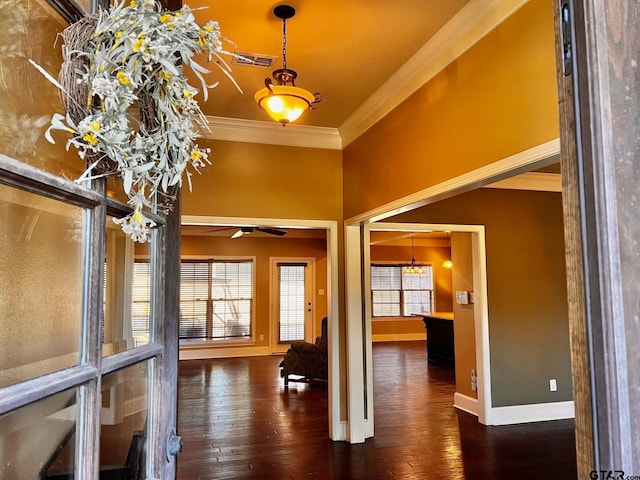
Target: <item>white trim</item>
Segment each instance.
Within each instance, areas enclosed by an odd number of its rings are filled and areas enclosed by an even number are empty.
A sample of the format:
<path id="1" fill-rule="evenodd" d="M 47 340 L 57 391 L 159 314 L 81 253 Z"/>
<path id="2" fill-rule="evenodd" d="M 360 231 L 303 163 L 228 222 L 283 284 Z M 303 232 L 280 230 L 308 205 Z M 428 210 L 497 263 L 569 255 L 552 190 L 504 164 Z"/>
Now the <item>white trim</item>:
<path id="1" fill-rule="evenodd" d="M 213 116 L 206 116 L 207 121 L 210 131 L 206 133 L 205 137 L 215 140 L 222 140 L 249 143 L 254 143 L 337 150 L 342 150 L 342 141 L 337 128 L 300 125 L 292 124 L 285 127 L 274 122 L 259 121 Z"/>
<path id="2" fill-rule="evenodd" d="M 478 399 L 462 394 L 458 392 L 455 392 L 454 397 L 454 401 L 453 406 L 458 409 L 473 415 L 478 416 Z"/>
<path id="3" fill-rule="evenodd" d="M 364 263 L 362 269 L 366 272 L 364 276 L 364 310 L 364 316 L 362 321 L 364 332 L 364 337 L 365 378 L 367 389 L 365 399 L 366 413 L 364 421 L 364 426 L 365 438 L 370 438 L 374 436 L 374 388 L 375 384 L 373 374 L 373 346 L 372 331 L 373 305 L 371 290 L 371 249 L 370 244 L 371 238 L 370 231 L 365 228 L 361 237 L 364 243 L 360 250 L 364 248 L 362 258 Z"/>
<path id="4" fill-rule="evenodd" d="M 339 283 L 338 252 L 338 225 L 336 221 L 325 222 L 327 233 L 327 285 L 326 296 L 328 316 L 328 346 L 329 350 L 328 361 L 329 378 L 328 387 L 329 411 L 329 437 L 334 440 L 346 440 L 346 426 L 341 424 L 342 415 L 340 388 L 343 372 L 340 366 L 340 315 L 338 287 Z"/>
<path id="5" fill-rule="evenodd" d="M 194 348 L 180 349 L 179 354 L 179 360 L 207 359 L 220 358 L 242 357 L 259 356 L 267 356 L 271 354 L 268 346 L 250 346 L 246 347 L 240 346 L 230 346 L 228 347 L 222 347 Z"/>
<path id="6" fill-rule="evenodd" d="M 574 401 L 564 401 L 562 402 L 556 402 L 499 407 L 494 407 L 492 410 L 493 425 L 507 425 L 514 424 L 576 418 L 575 417 Z"/>
<path id="7" fill-rule="evenodd" d="M 487 273 L 486 268 L 487 264 L 486 241 L 484 226 L 481 231 L 472 233 L 472 245 L 473 282 L 474 288 L 482 294 L 480 295 L 475 294 L 474 303 L 476 364 L 478 410 L 477 408 L 478 422 L 487 425 L 491 424 L 491 408 L 492 402 L 489 331 L 488 298 Z"/>
<path id="8" fill-rule="evenodd" d="M 359 107 L 338 129 L 342 138 L 342 145 L 346 147 L 452 62 L 499 25 L 528 1 L 526 0 L 471 0 L 419 50 Z"/>
<path id="9" fill-rule="evenodd" d="M 350 225 L 361 222 L 375 222 L 475 189 L 536 168 L 540 168 L 557 162 L 556 156 L 560 151 L 560 144 L 559 139 L 554 139 L 466 173 L 401 198 L 346 220 L 346 224 Z"/>
<path id="10" fill-rule="evenodd" d="M 363 322 L 361 274 L 361 247 L 360 226 L 355 226 L 345 226 L 344 242 L 345 246 L 345 277 L 346 345 L 347 369 L 347 399 L 348 411 L 347 440 L 351 443 L 363 443 L 367 437 L 365 426 L 365 381 L 364 372 L 366 363 L 371 366 L 369 359 L 363 360 L 366 342 Z M 368 383 L 368 395 L 372 388 L 372 384 Z M 374 396 L 369 394 L 370 404 Z"/>
<path id="11" fill-rule="evenodd" d="M 187 225 L 225 225 L 229 226 L 246 225 L 258 225 L 279 228 L 300 228 L 323 229 L 327 230 L 327 280 L 326 295 L 328 319 L 328 366 L 329 370 L 328 397 L 329 437 L 337 441 L 344 438 L 338 438 L 342 431 L 340 425 L 341 418 L 348 416 L 342 414 L 340 396 L 340 386 L 343 373 L 340 368 L 340 326 L 339 322 L 340 312 L 338 297 L 339 274 L 338 263 L 338 225 L 336 220 L 280 219 L 274 218 L 202 216 L 182 215 L 181 223 Z"/>
<path id="12" fill-rule="evenodd" d="M 337 441 L 346 441 L 347 439 L 346 433 L 347 431 L 347 421 L 340 421 L 338 424 L 333 436 L 331 436 L 332 440 Z"/>
<path id="13" fill-rule="evenodd" d="M 505 179 L 485 186 L 487 188 L 524 190 L 535 191 L 562 192 L 562 180 L 560 174 L 536 172 L 528 172 L 514 177 Z"/>
<path id="14" fill-rule="evenodd" d="M 402 333 L 394 334 L 396 333 L 388 334 L 372 334 L 372 342 L 383 342 L 406 341 L 414 341 L 418 340 L 425 341 L 426 332 L 420 333 Z"/>

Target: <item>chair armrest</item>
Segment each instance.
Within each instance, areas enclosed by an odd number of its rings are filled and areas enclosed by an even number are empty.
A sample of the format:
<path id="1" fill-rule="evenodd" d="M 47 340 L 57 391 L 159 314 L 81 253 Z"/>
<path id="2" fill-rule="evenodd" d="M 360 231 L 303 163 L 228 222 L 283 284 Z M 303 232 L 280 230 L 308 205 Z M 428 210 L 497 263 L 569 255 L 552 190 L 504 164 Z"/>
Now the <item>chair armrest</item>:
<path id="1" fill-rule="evenodd" d="M 312 353 L 321 353 L 319 347 L 316 345 L 311 343 L 300 341 L 291 342 L 291 347 L 290 345 L 291 350 L 301 353 L 311 354 Z"/>

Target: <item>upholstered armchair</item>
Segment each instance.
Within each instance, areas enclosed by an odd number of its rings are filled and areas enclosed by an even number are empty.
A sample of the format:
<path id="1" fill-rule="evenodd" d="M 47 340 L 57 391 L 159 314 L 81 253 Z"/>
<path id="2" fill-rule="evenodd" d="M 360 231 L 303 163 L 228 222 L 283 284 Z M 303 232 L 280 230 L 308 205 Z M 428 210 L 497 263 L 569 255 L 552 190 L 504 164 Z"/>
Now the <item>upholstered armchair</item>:
<path id="1" fill-rule="evenodd" d="M 291 378 L 291 381 L 299 381 L 308 382 L 312 380 L 328 380 L 327 332 L 327 316 L 321 321 L 321 335 L 317 337 L 315 343 L 310 343 L 302 341 L 296 341 L 292 342 L 290 347 L 280 365 L 281 370 L 280 373 L 284 380 L 285 391 L 288 390 L 289 375 L 293 375 L 302 378 Z"/>

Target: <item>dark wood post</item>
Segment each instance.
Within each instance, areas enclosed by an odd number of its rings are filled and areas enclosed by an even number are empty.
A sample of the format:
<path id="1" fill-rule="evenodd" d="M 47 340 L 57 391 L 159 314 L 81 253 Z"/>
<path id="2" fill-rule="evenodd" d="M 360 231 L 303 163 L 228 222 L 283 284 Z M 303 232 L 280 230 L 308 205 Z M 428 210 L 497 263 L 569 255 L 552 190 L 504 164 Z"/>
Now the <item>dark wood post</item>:
<path id="1" fill-rule="evenodd" d="M 640 250 L 639 246 L 640 232 L 640 73 L 638 68 L 640 48 L 640 3 L 636 0 L 556 0 L 557 11 L 566 5 L 566 14 L 557 17 L 558 53 L 566 52 L 566 62 L 558 58 L 560 67 L 566 66 L 568 75 L 560 77 L 562 160 L 564 197 L 567 238 L 571 324 L 579 471 L 579 478 L 586 478 L 590 470 L 623 471 L 625 475 L 640 475 L 640 347 Z M 561 37 L 563 16 L 568 19 L 569 27 Z M 591 410 L 591 426 L 587 416 Z"/>

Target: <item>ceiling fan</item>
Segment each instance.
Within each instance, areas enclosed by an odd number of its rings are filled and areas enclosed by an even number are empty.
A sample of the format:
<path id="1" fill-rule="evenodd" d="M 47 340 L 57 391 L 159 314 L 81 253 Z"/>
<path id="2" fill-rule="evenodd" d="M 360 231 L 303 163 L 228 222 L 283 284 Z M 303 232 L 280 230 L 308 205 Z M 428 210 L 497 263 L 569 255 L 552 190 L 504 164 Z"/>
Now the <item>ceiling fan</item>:
<path id="1" fill-rule="evenodd" d="M 287 231 L 279 229 L 266 227 L 252 226 L 227 226 L 229 227 L 215 228 L 205 231 L 202 233 L 216 232 L 220 232 L 228 230 L 236 230 L 231 236 L 231 238 L 238 238 L 246 234 L 249 234 L 255 232 L 260 232 L 272 235 L 279 236 L 283 236 L 287 234 Z"/>
<path id="2" fill-rule="evenodd" d="M 255 231 L 261 232 L 272 235 L 278 236 L 282 236 L 286 235 L 287 231 L 272 228 L 262 227 L 240 227 L 230 238 L 238 238 L 246 234 L 249 234 Z"/>

